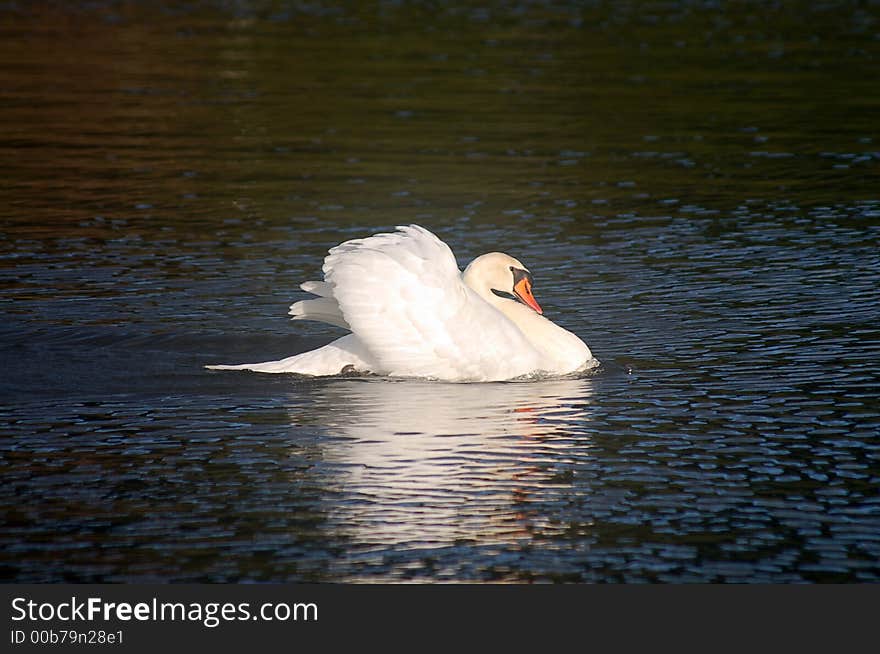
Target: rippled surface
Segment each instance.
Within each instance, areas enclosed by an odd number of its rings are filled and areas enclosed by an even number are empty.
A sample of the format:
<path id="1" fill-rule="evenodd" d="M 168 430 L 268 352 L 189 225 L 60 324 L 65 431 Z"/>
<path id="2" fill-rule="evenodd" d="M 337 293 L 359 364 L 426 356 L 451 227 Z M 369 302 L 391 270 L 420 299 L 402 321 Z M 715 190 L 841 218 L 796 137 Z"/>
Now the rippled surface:
<path id="1" fill-rule="evenodd" d="M 853 3 L 806 4 L 765 13 L 687 3 L 587 9 L 575 3 L 472 9 L 209 2 L 185 7 L 110 3 L 63 9 L 2 6 L 0 74 L 0 290 L 0 435 L 1 577 L 13 581 L 745 581 L 880 582 L 880 157 L 877 16 Z M 604 366 L 585 378 L 529 383 L 439 384 L 344 378 L 319 380 L 202 370 L 203 363 L 268 359 L 310 349 L 339 334 L 319 324 L 289 324 L 285 311 L 330 245 L 406 222 L 424 223 L 451 244 L 461 264 L 486 250 L 505 249 L 533 269 L 537 296 L 548 316 L 584 337 Z"/>

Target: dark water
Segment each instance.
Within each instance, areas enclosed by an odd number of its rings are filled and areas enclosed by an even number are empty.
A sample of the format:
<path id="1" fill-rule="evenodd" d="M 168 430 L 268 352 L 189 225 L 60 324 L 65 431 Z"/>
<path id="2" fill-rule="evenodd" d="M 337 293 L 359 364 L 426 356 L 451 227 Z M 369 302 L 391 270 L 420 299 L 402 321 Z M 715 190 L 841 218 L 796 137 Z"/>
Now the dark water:
<path id="1" fill-rule="evenodd" d="M 558 3 L 437 9 L 416 4 L 97 3 L 63 9 L 13 2 L 0 6 L 0 335 L 0 577 L 14 581 L 386 581 L 390 580 L 880 582 L 880 21 L 872 3 L 786 3 L 775 9 L 684 2 L 604 6 Z M 328 246 L 409 221 L 422 223 L 450 243 L 462 264 L 486 250 L 503 249 L 528 264 L 547 315 L 585 338 L 604 366 L 588 378 L 535 383 L 463 385 L 208 372 L 202 364 L 275 358 L 310 349 L 339 334 L 328 327 L 286 320 L 299 281 L 314 278 Z"/>

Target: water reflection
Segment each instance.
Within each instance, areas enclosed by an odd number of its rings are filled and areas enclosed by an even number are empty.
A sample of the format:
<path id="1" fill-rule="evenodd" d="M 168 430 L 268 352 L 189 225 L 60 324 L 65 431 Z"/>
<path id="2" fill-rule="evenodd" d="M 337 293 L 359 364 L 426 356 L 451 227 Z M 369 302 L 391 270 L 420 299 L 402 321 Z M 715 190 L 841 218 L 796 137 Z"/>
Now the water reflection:
<path id="1" fill-rule="evenodd" d="M 334 472 L 335 498 L 328 510 L 330 521 L 357 543 L 435 547 L 468 541 L 503 543 L 526 537 L 542 518 L 529 508 L 530 502 L 550 484 L 566 483 L 566 465 L 576 459 L 583 461 L 591 446 L 588 430 L 592 381 L 584 378 L 530 383 L 454 384 L 352 380 L 331 382 L 315 395 L 315 403 L 306 410 L 290 410 L 291 419 L 297 427 L 319 420 L 328 437 L 323 442 L 323 459 Z"/>

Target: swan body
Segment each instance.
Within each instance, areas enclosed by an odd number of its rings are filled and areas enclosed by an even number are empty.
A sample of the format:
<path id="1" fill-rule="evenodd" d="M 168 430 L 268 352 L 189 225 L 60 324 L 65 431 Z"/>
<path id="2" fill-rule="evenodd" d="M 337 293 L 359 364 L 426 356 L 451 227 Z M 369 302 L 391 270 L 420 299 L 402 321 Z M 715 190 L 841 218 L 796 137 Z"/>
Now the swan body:
<path id="1" fill-rule="evenodd" d="M 305 282 L 300 288 L 318 297 L 295 302 L 289 309 L 293 319 L 316 320 L 348 329 L 352 332 L 320 348 L 277 361 L 250 364 L 206 366 L 215 369 L 327 376 L 350 372 L 378 374 L 391 377 L 422 378 L 449 381 L 501 381 L 530 376 L 561 376 L 598 366 L 588 346 L 578 337 L 547 319 L 531 293 L 532 275 L 516 258 L 496 252 L 480 255 L 461 272 L 449 247 L 428 230 L 416 225 L 398 227 L 396 231 L 348 241 L 330 249 L 323 263 L 324 280 Z"/>

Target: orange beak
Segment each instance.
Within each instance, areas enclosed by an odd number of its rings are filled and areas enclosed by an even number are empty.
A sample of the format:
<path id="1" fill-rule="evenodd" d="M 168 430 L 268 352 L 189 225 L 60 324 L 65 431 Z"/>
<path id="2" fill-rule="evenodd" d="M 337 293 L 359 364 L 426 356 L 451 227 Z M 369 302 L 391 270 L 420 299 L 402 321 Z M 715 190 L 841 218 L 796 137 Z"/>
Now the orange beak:
<path id="1" fill-rule="evenodd" d="M 543 310 L 537 302 L 531 292 L 531 283 L 527 277 L 523 277 L 514 285 L 514 292 L 519 299 L 534 310 L 539 314 L 543 314 Z"/>

